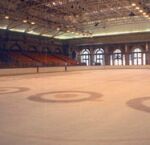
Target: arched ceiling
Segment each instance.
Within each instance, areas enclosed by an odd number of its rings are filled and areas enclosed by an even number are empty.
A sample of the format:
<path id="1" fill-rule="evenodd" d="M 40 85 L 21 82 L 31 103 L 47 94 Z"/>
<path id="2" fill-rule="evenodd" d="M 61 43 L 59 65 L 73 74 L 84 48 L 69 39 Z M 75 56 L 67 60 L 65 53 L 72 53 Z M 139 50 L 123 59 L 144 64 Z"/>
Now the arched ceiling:
<path id="1" fill-rule="evenodd" d="M 141 32 L 146 32 L 150 31 L 150 25 L 149 27 L 150 19 L 150 0 L 1 0 L 0 3 L 0 19 L 1 17 L 0 26 L 1 29 L 7 29 L 12 31 L 16 31 L 28 33 L 61 39 L 67 39 L 74 38 L 87 37 L 107 35 L 128 33 Z"/>

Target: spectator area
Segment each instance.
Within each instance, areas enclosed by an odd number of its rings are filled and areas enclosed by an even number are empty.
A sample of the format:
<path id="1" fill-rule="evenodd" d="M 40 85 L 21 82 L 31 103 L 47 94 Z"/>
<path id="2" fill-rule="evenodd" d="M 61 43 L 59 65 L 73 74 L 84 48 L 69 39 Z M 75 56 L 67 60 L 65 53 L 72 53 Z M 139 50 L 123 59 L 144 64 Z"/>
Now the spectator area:
<path id="1" fill-rule="evenodd" d="M 12 68 L 21 67 L 26 67 L 43 66 L 64 66 L 66 62 L 67 64 L 68 65 L 77 65 L 77 61 L 74 60 L 66 56 L 62 55 L 55 55 L 37 52 L 30 52 L 12 51 L 0 51 L 0 67 L 3 68 L 8 67 Z"/>

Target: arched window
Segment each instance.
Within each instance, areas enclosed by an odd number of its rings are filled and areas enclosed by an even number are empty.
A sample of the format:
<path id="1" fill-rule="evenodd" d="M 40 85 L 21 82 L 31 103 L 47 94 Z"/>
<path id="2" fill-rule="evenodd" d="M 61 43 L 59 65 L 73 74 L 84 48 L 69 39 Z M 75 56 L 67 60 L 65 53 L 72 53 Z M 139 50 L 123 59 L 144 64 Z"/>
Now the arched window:
<path id="1" fill-rule="evenodd" d="M 129 59 L 130 65 L 145 65 L 146 63 L 146 57 L 145 53 L 142 52 L 142 49 L 138 48 L 135 48 L 132 52 L 130 56 L 130 61 Z"/>
<path id="2" fill-rule="evenodd" d="M 120 49 L 116 49 L 111 56 L 110 61 L 111 59 L 111 65 L 125 65 L 125 57 L 122 53 Z"/>
<path id="3" fill-rule="evenodd" d="M 90 65 L 90 53 L 89 49 L 83 49 L 80 54 L 81 59 L 81 63 L 83 63 L 87 65 Z"/>
<path id="4" fill-rule="evenodd" d="M 104 65 L 104 50 L 100 48 L 99 48 L 95 50 L 94 55 L 94 61 L 95 65 Z"/>

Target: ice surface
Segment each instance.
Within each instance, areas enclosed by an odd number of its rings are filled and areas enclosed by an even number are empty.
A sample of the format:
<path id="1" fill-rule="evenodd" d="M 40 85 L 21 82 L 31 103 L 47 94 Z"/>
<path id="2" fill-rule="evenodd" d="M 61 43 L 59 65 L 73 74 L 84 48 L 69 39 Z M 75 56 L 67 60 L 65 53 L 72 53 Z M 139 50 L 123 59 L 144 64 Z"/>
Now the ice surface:
<path id="1" fill-rule="evenodd" d="M 19 76 L 0 77 L 0 145 L 150 145 L 150 70 L 129 70 L 99 70 L 68 72 L 44 74 L 25 75 Z"/>

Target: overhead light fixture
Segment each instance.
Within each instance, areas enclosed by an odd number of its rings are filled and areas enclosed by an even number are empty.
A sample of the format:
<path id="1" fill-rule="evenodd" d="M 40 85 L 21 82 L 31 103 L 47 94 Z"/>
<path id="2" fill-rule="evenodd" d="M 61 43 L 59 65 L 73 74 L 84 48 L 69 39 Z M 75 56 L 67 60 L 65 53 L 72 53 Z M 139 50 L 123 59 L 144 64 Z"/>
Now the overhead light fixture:
<path id="1" fill-rule="evenodd" d="M 36 32 L 32 30 L 32 31 L 27 32 L 28 34 L 39 35 L 41 34 L 37 32 Z"/>
<path id="2" fill-rule="evenodd" d="M 5 19 L 9 19 L 9 16 L 5 16 Z"/>
<path id="3" fill-rule="evenodd" d="M 136 6 L 136 4 L 134 3 L 132 3 L 132 6 Z"/>
<path id="4" fill-rule="evenodd" d="M 141 9 L 139 8 L 141 7 L 136 7 L 137 10 Z"/>
<path id="5" fill-rule="evenodd" d="M 27 23 L 27 20 L 23 20 L 23 23 Z"/>
<path id="6" fill-rule="evenodd" d="M 0 25 L 0 29 L 7 29 L 7 26 L 6 26 L 1 27 Z"/>
<path id="7" fill-rule="evenodd" d="M 137 10 L 139 10 L 139 12 L 143 14 L 144 17 L 150 19 L 150 17 L 146 12 L 145 13 L 143 9 L 136 5 L 136 3 L 132 3 L 131 5 Z"/>
<path id="8" fill-rule="evenodd" d="M 57 30 L 58 31 L 61 29 L 58 27 Z"/>
<path id="9" fill-rule="evenodd" d="M 42 34 L 42 36 L 47 37 L 52 37 L 52 35 L 48 34 Z"/>
<path id="10" fill-rule="evenodd" d="M 14 29 L 9 29 L 10 31 L 19 32 L 25 32 L 25 29 L 20 29 L 12 28 Z"/>
<path id="11" fill-rule="evenodd" d="M 35 25 L 35 22 L 31 22 L 32 25 Z"/>
<path id="12" fill-rule="evenodd" d="M 148 15 L 144 15 L 145 18 L 146 16 L 146 18 L 150 16 Z"/>
<path id="13" fill-rule="evenodd" d="M 56 3 L 55 2 L 52 3 L 55 7 Z"/>
<path id="14" fill-rule="evenodd" d="M 139 10 L 140 13 L 143 13 L 143 10 Z"/>

